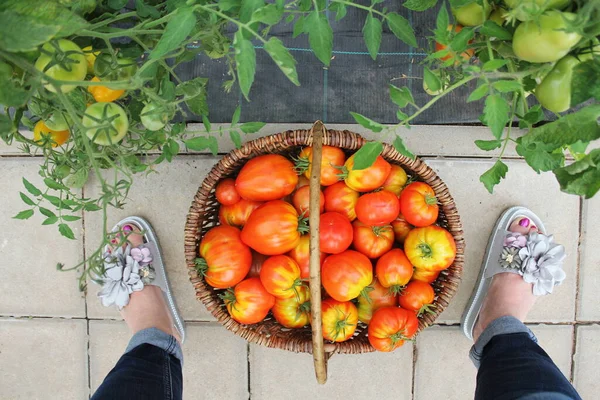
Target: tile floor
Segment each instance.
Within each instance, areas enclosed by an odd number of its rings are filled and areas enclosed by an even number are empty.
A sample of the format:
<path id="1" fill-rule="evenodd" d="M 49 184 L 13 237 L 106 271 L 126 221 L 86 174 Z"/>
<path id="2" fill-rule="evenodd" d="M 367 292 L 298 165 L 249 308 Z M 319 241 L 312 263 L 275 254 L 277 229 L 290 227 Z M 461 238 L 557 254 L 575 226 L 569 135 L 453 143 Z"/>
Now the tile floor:
<path id="1" fill-rule="evenodd" d="M 600 215 L 600 198 L 586 202 L 561 193 L 551 174 L 537 175 L 512 153 L 508 157 L 509 173 L 494 195 L 489 195 L 478 180 L 479 175 L 491 166 L 491 161 L 472 144 L 473 139 L 486 137 L 486 129 L 471 127 L 422 127 L 408 131 L 407 143 L 446 181 L 462 214 L 467 246 L 464 280 L 454 300 L 438 321 L 439 325 L 424 331 L 415 342 L 391 354 L 378 353 L 356 356 L 334 356 L 330 362 L 328 383 L 322 387 L 315 383 L 310 356 L 285 352 L 248 344 L 220 326 L 196 299 L 184 267 L 182 237 L 184 221 L 193 193 L 218 158 L 205 154 L 182 154 L 170 164 L 160 166 L 158 175 L 139 176 L 124 210 L 110 210 L 111 224 L 127 214 L 139 214 L 150 219 L 160 236 L 172 284 L 183 316 L 188 322 L 188 339 L 185 346 L 184 398 L 221 399 L 406 399 L 468 399 L 473 397 L 476 371 L 466 356 L 470 343 L 460 334 L 458 322 L 475 280 L 493 222 L 505 207 L 522 203 L 537 212 L 569 253 L 565 266 L 568 278 L 553 296 L 540 299 L 528 321 L 543 346 L 566 376 L 573 381 L 583 398 L 594 398 L 600 387 L 594 373 L 600 354 L 600 303 L 596 300 L 600 287 L 600 257 L 595 251 L 600 245 L 600 233 L 596 228 Z M 3 189 L 3 206 L 0 212 L 0 336 L 0 399 L 85 399 L 96 389 L 123 351 L 130 336 L 118 313 L 98 305 L 93 284 L 86 296 L 78 292 L 75 273 L 60 273 L 53 268 L 58 260 L 72 266 L 82 259 L 85 251 L 91 251 L 101 232 L 101 218 L 96 213 L 86 213 L 82 223 L 72 225 L 78 239 L 71 241 L 56 237 L 54 227 L 41 227 L 39 218 L 19 221 L 10 218 L 24 208 L 18 194 L 22 188 L 21 177 L 37 183 L 39 158 L 15 157 L 15 150 L 0 146 L 0 185 Z M 309 126 L 273 124 L 265 128 L 262 134 Z M 85 195 L 93 195 L 96 190 L 93 182 L 84 188 Z M 345 128 L 363 132 L 361 127 L 343 125 L 329 128 Z M 431 150 L 429 138 L 436 138 L 438 148 Z M 435 365 L 435 383 L 430 379 Z"/>

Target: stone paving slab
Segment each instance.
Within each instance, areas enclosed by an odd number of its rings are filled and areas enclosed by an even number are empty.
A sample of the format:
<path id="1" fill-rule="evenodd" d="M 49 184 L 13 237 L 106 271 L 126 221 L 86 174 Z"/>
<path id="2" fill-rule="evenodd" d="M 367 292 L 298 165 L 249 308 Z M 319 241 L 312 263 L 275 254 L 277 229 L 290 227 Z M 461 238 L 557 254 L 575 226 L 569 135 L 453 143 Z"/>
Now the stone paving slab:
<path id="1" fill-rule="evenodd" d="M 576 351 L 573 357 L 574 363 L 574 385 L 583 399 L 596 399 L 600 390 L 600 382 L 598 379 L 598 361 L 600 353 L 600 326 L 596 324 L 593 325 L 577 327 L 577 332 Z"/>
<path id="2" fill-rule="evenodd" d="M 583 214 L 582 225 L 580 271 L 579 300 L 577 318 L 583 321 L 600 321 L 600 303 L 598 300 L 598 293 L 600 290 L 600 252 L 597 251 L 600 247 L 600 229 L 598 229 L 598 221 L 600 221 L 600 195 L 594 198 L 583 202 Z"/>

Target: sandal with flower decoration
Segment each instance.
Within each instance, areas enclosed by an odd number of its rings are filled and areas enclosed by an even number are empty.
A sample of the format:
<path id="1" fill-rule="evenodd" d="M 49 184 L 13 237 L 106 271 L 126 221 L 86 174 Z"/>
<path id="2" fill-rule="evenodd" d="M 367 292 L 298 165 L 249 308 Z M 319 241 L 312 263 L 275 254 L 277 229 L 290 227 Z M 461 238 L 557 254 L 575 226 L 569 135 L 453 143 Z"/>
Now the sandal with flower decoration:
<path id="1" fill-rule="evenodd" d="M 120 221 L 111 231 L 116 234 L 113 240 L 114 247 L 106 246 L 103 256 L 104 262 L 104 273 L 96 279 L 102 283 L 102 288 L 98 294 L 104 306 L 116 305 L 119 310 L 128 305 L 131 293 L 142 290 L 145 285 L 155 285 L 161 289 L 173 321 L 174 326 L 183 344 L 185 337 L 185 328 L 184 323 L 178 312 L 169 284 L 162 254 L 157 237 L 149 222 L 140 217 L 132 216 Z M 117 245 L 121 235 L 127 236 L 138 231 L 143 237 L 143 244 L 133 248 L 128 240 L 121 246 Z"/>
<path id="2" fill-rule="evenodd" d="M 530 210 L 524 207 L 512 207 L 505 211 L 498 220 L 490 237 L 483 264 L 475 287 L 461 320 L 461 326 L 466 337 L 472 340 L 474 327 L 476 323 L 485 297 L 494 275 L 501 273 L 508 272 L 521 275 L 526 283 L 533 283 L 533 294 L 538 296 L 552 293 L 554 286 L 561 284 L 566 275 L 562 268 L 562 262 L 566 256 L 564 246 L 554 243 L 552 235 L 545 235 L 546 230 L 540 218 Z M 520 219 L 532 222 L 538 228 L 526 235 L 508 231 L 512 222 Z"/>

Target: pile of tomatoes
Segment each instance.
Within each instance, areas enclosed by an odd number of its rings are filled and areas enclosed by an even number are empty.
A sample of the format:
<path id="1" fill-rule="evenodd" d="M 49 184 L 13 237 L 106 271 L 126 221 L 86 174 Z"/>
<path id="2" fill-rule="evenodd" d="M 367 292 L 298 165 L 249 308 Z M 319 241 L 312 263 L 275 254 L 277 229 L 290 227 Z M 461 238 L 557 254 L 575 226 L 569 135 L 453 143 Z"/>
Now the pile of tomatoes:
<path id="1" fill-rule="evenodd" d="M 354 169 L 354 156 L 347 157 L 341 149 L 324 145 L 321 165 L 320 222 L 321 277 L 323 286 L 322 319 L 323 336 L 327 340 L 340 343 L 354 336 L 359 321 L 368 325 L 368 338 L 373 347 L 381 351 L 393 351 L 414 335 L 418 328 L 418 316 L 425 312 L 431 312 L 436 295 L 431 283 L 454 262 L 456 247 L 452 235 L 442 227 L 435 225 L 438 218 L 438 204 L 433 189 L 424 182 L 410 182 L 404 170 L 379 156 L 371 167 L 360 170 Z M 248 161 L 236 177 L 221 180 L 216 188 L 216 198 L 220 204 L 219 215 L 220 225 L 212 228 L 202 238 L 196 263 L 198 271 L 209 285 L 217 289 L 226 289 L 221 296 L 232 318 L 242 324 L 256 324 L 270 313 L 285 328 L 300 328 L 310 325 L 309 258 L 309 178 L 311 171 L 312 147 L 305 147 L 294 160 L 276 154 L 262 155 Z"/>

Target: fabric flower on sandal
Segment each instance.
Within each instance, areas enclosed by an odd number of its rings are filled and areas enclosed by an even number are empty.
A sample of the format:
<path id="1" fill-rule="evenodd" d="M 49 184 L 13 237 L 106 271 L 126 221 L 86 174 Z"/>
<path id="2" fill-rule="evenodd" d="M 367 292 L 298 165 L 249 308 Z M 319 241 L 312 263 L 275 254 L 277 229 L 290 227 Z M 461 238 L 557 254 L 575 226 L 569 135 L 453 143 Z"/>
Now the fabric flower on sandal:
<path id="1" fill-rule="evenodd" d="M 140 274 L 140 264 L 137 259 L 144 260 L 143 252 L 138 248 L 132 249 L 129 243 L 125 248 L 121 247 L 111 250 L 108 247 L 103 255 L 105 273 L 100 278 L 103 284 L 102 290 L 97 294 L 104 306 L 109 306 L 115 304 L 121 309 L 129 303 L 129 295 L 135 291 L 141 291 L 145 285 Z M 135 258 L 132 255 L 132 250 L 140 250 L 134 253 L 138 253 Z"/>
<path id="2" fill-rule="evenodd" d="M 535 232 L 531 232 L 528 236 L 527 245 L 519 250 L 519 256 L 522 260 L 521 271 L 524 280 L 529 283 L 533 283 L 533 293 L 538 296 L 548 294 L 552 292 L 554 286 L 561 284 L 566 275 L 562 268 L 562 263 L 566 256 L 565 250 L 564 246 L 554 243 L 552 234 L 549 236 Z"/>

